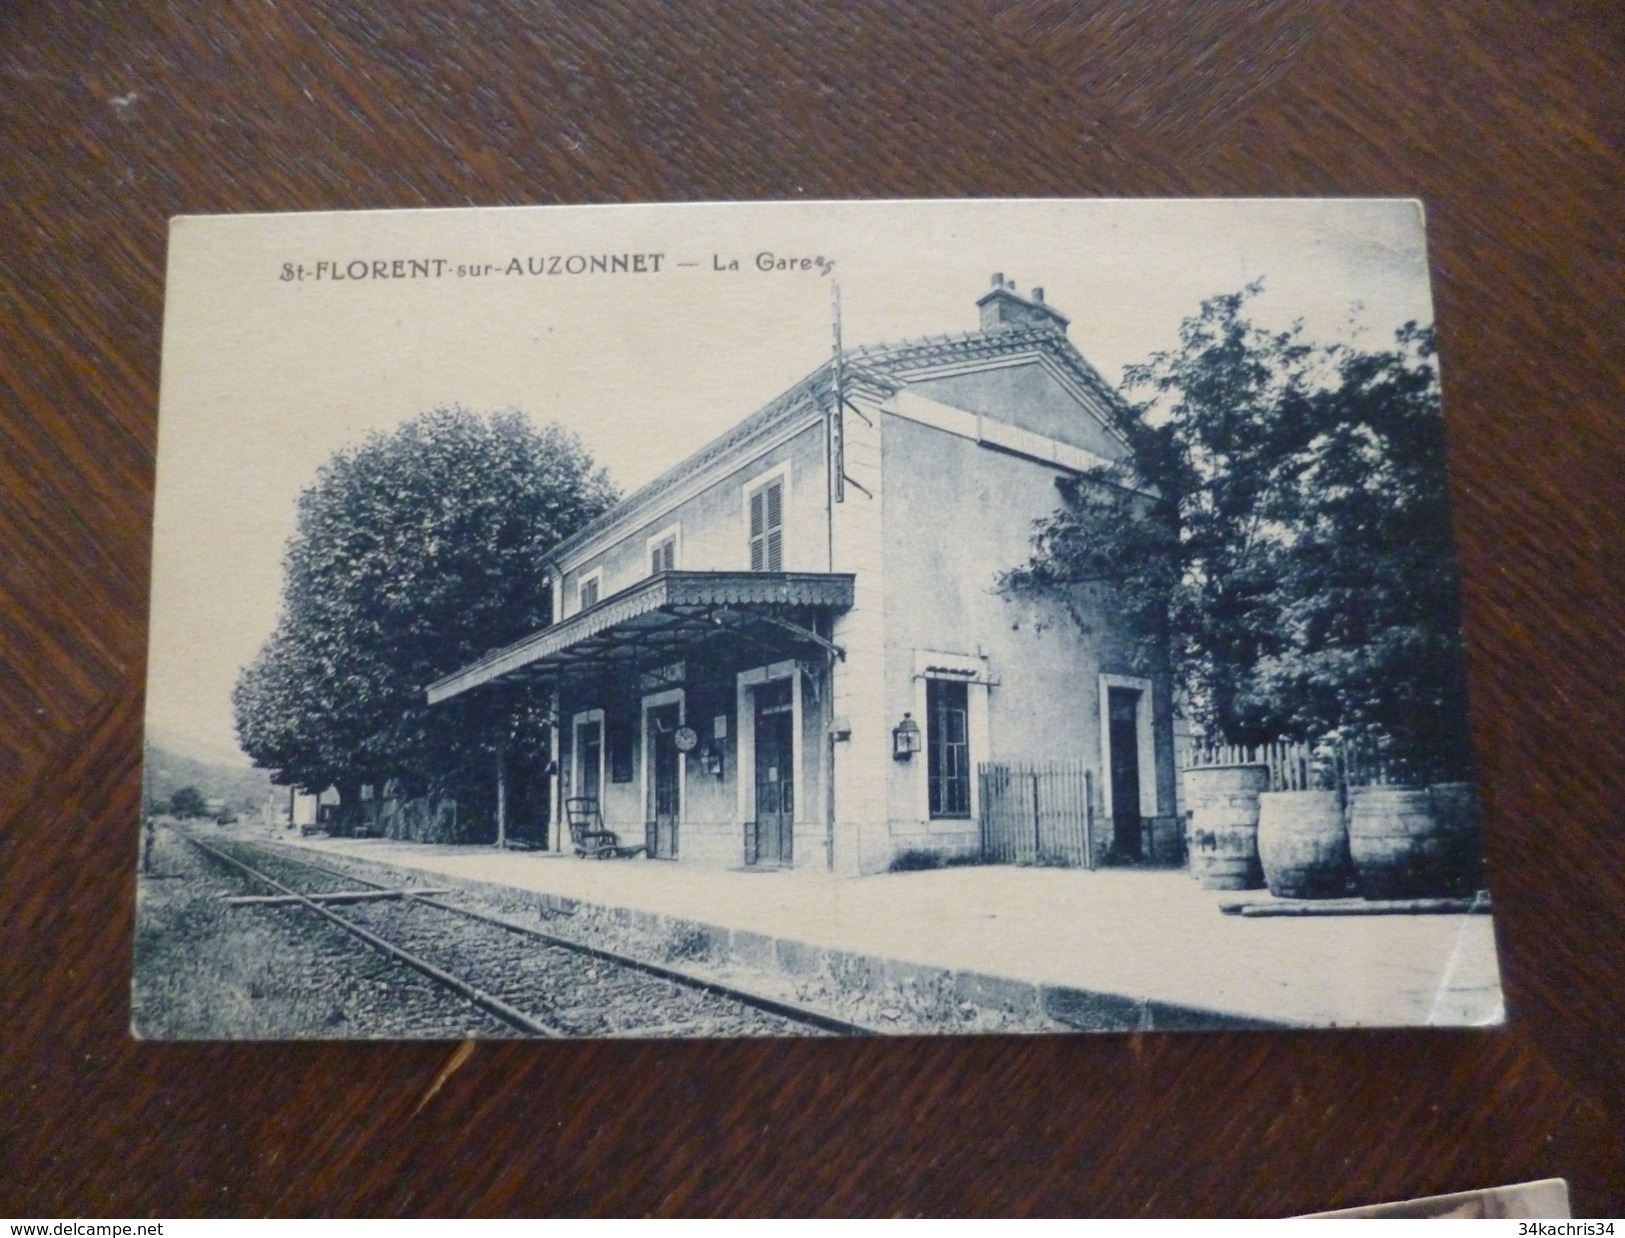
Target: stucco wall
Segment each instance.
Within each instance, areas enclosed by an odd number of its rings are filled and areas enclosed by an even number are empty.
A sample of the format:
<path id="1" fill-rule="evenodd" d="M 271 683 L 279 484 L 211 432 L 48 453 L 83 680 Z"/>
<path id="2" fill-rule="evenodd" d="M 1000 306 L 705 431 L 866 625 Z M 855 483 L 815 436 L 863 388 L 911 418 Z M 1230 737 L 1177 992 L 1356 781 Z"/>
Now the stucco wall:
<path id="1" fill-rule="evenodd" d="M 1081 448 L 1112 460 L 1124 455 L 1124 445 L 1105 430 L 1098 418 L 1080 407 L 1075 397 L 1037 361 L 965 374 L 926 379 L 909 383 L 912 392 L 965 410 L 991 416 L 1014 426 Z"/>
<path id="2" fill-rule="evenodd" d="M 854 574 L 854 605 L 834 620 L 832 637 L 846 655 L 835 667 L 832 717 L 842 719 L 843 737 L 835 740 L 835 818 L 834 871 L 848 875 L 885 869 L 892 857 L 887 803 L 892 723 L 885 691 L 885 581 L 883 543 L 883 511 L 886 480 L 882 470 L 881 428 L 883 419 L 876 399 L 856 392 L 848 397 L 855 410 L 845 417 L 845 473 L 854 482 L 846 487 L 845 501 L 834 507 L 835 570 Z"/>
<path id="3" fill-rule="evenodd" d="M 967 693 L 986 692 L 986 750 L 971 752 L 971 762 L 1081 760 L 1096 772 L 1097 798 L 1101 759 L 1100 672 L 1129 673 L 1115 622 L 1099 602 L 1079 601 L 1075 615 L 1059 603 L 1009 597 L 996 590 L 997 572 L 1024 563 L 1030 552 L 1033 523 L 1058 507 L 1057 470 L 890 414 L 883 425 L 886 631 L 886 692 L 889 716 L 899 720 L 906 709 L 926 728 L 915 674 L 916 651 L 932 650 L 976 660 L 997 683 L 984 689 L 973 683 Z M 923 752 L 911 762 L 896 763 L 887 782 L 893 848 L 957 851 L 975 844 L 975 822 L 931 820 L 927 813 Z M 1155 691 L 1157 811 L 1173 812 L 1173 776 L 1165 682 L 1157 682 Z"/>
<path id="4" fill-rule="evenodd" d="M 584 576 L 601 567 L 600 600 L 632 585 L 650 575 L 648 538 L 674 525 L 680 526 L 679 570 L 745 570 L 749 568 L 748 522 L 744 487 L 787 463 L 789 467 L 784 533 L 784 571 L 825 571 L 829 569 L 823 429 L 816 420 L 779 445 L 752 456 L 696 494 L 671 507 L 657 505 L 653 513 L 621 532 L 612 544 L 570 565 L 563 578 L 563 618 L 578 611 L 579 583 Z"/>

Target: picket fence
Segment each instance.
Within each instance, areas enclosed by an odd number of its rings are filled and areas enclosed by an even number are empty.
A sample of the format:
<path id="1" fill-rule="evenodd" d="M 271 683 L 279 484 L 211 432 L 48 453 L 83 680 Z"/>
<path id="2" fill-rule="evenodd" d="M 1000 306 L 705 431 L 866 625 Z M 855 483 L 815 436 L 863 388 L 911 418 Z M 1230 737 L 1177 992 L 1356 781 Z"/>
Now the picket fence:
<path id="1" fill-rule="evenodd" d="M 1192 749 L 1184 767 L 1188 769 L 1232 764 L 1260 764 L 1269 767 L 1271 791 L 1284 791 L 1388 784 L 1391 780 L 1388 764 L 1373 744 L 1349 741 L 1318 745 L 1301 742 L 1278 741 L 1259 745 L 1199 745 Z"/>
<path id="2" fill-rule="evenodd" d="M 983 860 L 996 863 L 1037 864 L 1095 867 L 1096 837 L 1092 772 L 1081 762 L 1058 761 L 1037 763 L 983 763 L 979 765 L 981 847 Z"/>

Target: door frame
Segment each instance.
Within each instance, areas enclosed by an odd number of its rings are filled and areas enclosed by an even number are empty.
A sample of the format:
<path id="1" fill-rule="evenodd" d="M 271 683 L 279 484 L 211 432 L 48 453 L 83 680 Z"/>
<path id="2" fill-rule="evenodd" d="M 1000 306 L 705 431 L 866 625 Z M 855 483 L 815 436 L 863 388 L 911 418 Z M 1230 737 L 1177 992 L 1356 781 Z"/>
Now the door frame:
<path id="1" fill-rule="evenodd" d="M 652 710 L 674 704 L 678 705 L 678 726 L 686 725 L 686 694 L 684 688 L 674 688 L 641 697 L 639 743 L 641 756 L 640 803 L 641 824 L 646 825 L 650 818 L 650 798 L 654 756 L 650 743 L 649 726 L 649 715 Z M 686 821 L 686 776 L 688 763 L 685 754 L 679 753 L 677 765 L 678 799 L 677 822 L 679 827 Z"/>
<path id="2" fill-rule="evenodd" d="M 596 723 L 599 728 L 600 739 L 598 757 L 598 794 L 599 806 L 601 815 L 605 806 L 607 730 L 604 709 L 594 709 L 575 713 L 572 718 L 571 739 L 571 782 L 568 799 L 580 796 L 582 783 L 582 746 L 580 738 L 581 729 Z"/>
<path id="3" fill-rule="evenodd" d="M 754 688 L 772 681 L 788 678 L 792 680 L 792 793 L 794 800 L 792 836 L 798 823 L 804 819 L 805 805 L 806 771 L 803 748 L 803 688 L 798 661 L 787 660 L 743 672 L 736 676 L 738 732 L 736 763 L 737 771 L 737 807 L 739 824 L 755 819 L 755 713 Z M 798 852 L 792 837 L 792 857 Z"/>
<path id="4" fill-rule="evenodd" d="M 1153 720 L 1153 684 L 1149 679 L 1102 672 L 1099 676 L 1099 708 L 1102 808 L 1107 817 L 1111 817 L 1113 797 L 1110 739 L 1110 713 L 1109 690 L 1115 688 L 1139 691 L 1135 718 L 1136 736 L 1136 762 L 1139 780 L 1140 817 L 1144 818 L 1157 816 L 1157 788 Z"/>

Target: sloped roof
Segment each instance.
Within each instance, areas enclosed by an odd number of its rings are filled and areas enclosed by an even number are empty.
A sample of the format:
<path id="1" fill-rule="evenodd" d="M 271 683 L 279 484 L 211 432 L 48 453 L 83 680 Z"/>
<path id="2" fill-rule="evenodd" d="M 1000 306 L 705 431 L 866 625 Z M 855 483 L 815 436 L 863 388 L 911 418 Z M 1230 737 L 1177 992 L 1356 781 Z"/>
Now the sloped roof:
<path id="1" fill-rule="evenodd" d="M 794 419 L 799 415 L 821 409 L 820 396 L 830 387 L 830 363 L 826 363 L 748 417 L 604 512 L 549 552 L 550 560 L 562 557 L 638 511 L 648 507 L 694 472 L 730 454 L 736 449 Z"/>
<path id="2" fill-rule="evenodd" d="M 428 685 L 427 701 L 432 705 L 494 681 L 541 680 L 555 682 L 571 672 L 600 674 L 644 670 L 687 657 L 713 642 L 748 632 L 757 647 L 774 642 L 787 653 L 814 642 L 839 654 L 838 649 L 794 621 L 814 612 L 840 612 L 852 607 L 855 587 L 853 574 L 719 571 L 667 571 L 648 577 L 561 622 L 493 652 Z"/>
<path id="3" fill-rule="evenodd" d="M 904 386 L 908 374 L 944 365 L 990 360 L 1014 354 L 1041 351 L 1055 361 L 1086 390 L 1100 399 L 1104 408 L 1120 407 L 1123 399 L 1058 329 L 1046 327 L 1009 328 L 939 335 L 847 349 L 842 360 L 849 388 L 885 397 Z M 654 504 L 687 477 L 802 416 L 824 409 L 833 385 L 833 361 L 827 361 L 780 395 L 594 519 L 551 551 L 549 559 L 561 558 Z"/>
<path id="4" fill-rule="evenodd" d="M 851 361 L 898 377 L 938 366 L 985 360 L 1038 350 L 1047 354 L 1108 409 L 1123 406 L 1122 396 L 1079 352 L 1061 330 L 1048 327 L 1006 328 L 995 330 L 938 335 L 889 344 L 866 346 L 849 351 Z"/>

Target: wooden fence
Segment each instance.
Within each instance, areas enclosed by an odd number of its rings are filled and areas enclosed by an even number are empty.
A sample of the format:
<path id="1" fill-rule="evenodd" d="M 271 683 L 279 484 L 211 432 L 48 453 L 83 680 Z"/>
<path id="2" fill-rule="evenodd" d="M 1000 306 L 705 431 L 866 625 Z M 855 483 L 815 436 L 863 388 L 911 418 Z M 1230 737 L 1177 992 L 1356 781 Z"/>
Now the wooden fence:
<path id="1" fill-rule="evenodd" d="M 1049 762 L 1045 763 L 984 763 L 978 766 L 980 794 L 980 835 L 983 860 L 995 862 L 1095 867 L 1096 837 L 1092 774 L 1082 762 Z"/>
<path id="2" fill-rule="evenodd" d="M 1279 741 L 1260 745 L 1220 745 L 1198 746 L 1192 750 L 1184 768 L 1239 764 L 1263 764 L 1270 769 L 1270 791 L 1283 791 L 1387 784 L 1390 780 L 1388 765 L 1375 744 L 1347 741 L 1318 745 L 1301 742 Z"/>

